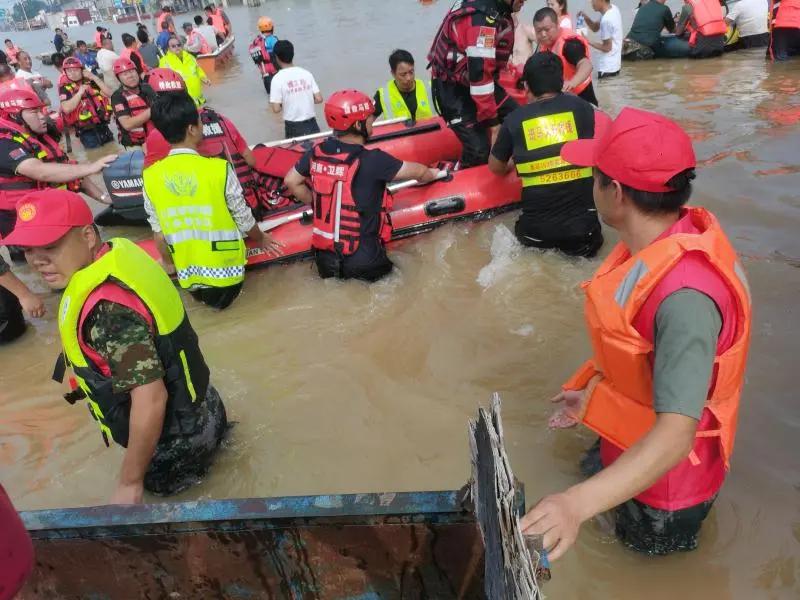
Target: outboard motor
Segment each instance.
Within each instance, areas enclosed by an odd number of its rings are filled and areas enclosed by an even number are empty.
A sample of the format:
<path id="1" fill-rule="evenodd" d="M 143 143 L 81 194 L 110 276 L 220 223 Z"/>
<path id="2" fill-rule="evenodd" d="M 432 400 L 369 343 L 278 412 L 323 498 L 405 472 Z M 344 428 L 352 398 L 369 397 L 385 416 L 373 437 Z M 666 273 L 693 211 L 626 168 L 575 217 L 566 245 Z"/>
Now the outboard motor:
<path id="1" fill-rule="evenodd" d="M 107 226 L 112 225 L 129 225 L 146 224 L 147 217 L 144 209 L 142 172 L 144 165 L 144 154 L 141 149 L 121 154 L 116 160 L 103 170 L 103 178 L 111 200 L 111 206 L 96 216 L 95 222 L 99 225 Z"/>

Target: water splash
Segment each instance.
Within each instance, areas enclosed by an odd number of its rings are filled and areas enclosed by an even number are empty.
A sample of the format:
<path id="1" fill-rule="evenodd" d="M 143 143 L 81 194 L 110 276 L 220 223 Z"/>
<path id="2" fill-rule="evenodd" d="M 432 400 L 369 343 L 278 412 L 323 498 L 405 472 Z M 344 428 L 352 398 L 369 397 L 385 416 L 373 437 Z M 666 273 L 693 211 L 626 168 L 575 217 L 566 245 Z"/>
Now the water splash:
<path id="1" fill-rule="evenodd" d="M 516 239 L 514 235 L 506 226 L 501 224 L 496 226 L 493 235 L 490 250 L 492 260 L 481 269 L 476 279 L 477 283 L 486 290 L 497 282 L 511 267 L 519 255 L 522 247 Z"/>

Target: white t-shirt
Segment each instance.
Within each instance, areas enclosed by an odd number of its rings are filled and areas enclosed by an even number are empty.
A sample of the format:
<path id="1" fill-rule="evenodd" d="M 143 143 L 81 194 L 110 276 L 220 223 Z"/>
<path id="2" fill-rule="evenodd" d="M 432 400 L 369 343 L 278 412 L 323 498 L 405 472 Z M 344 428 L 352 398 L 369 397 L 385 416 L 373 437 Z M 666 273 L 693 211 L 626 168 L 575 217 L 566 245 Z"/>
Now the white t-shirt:
<path id="1" fill-rule="evenodd" d="M 218 49 L 218 44 L 215 31 L 212 26 L 206 25 L 200 25 L 195 27 L 206 40 L 210 47 L 212 51 Z"/>
<path id="2" fill-rule="evenodd" d="M 16 73 L 16 78 L 21 78 L 26 80 L 35 79 L 42 79 L 42 75 L 38 72 L 32 72 L 21 70 L 23 69 L 18 69 Z"/>
<path id="3" fill-rule="evenodd" d="M 735 23 L 739 31 L 740 37 L 752 36 L 762 34 L 768 32 L 768 17 L 769 9 L 767 0 L 739 0 L 735 2 L 729 2 L 728 9 L 727 19 Z"/>
<path id="4" fill-rule="evenodd" d="M 270 99 L 270 103 L 282 104 L 283 116 L 285 121 L 305 121 L 315 117 L 314 94 L 321 92 L 312 74 L 303 68 L 294 66 L 279 70 L 272 79 Z"/>
<path id="5" fill-rule="evenodd" d="M 612 40 L 612 49 L 608 52 L 597 51 L 596 55 L 596 63 L 597 71 L 601 73 L 614 73 L 620 70 L 621 64 L 623 34 L 622 19 L 620 11 L 615 5 L 611 4 L 609 10 L 602 15 L 599 28 L 599 32 L 601 41 Z"/>

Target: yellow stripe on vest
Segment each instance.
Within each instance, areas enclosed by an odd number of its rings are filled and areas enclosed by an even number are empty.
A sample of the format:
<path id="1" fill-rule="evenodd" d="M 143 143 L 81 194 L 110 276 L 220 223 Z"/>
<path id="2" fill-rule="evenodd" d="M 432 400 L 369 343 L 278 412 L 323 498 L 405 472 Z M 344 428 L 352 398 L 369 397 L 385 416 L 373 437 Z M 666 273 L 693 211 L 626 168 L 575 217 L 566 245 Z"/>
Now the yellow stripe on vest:
<path id="1" fill-rule="evenodd" d="M 584 178 L 592 177 L 593 173 L 591 166 L 586 168 L 579 168 L 533 176 L 534 177 L 522 177 L 522 183 L 523 187 L 527 187 L 568 182 Z"/>

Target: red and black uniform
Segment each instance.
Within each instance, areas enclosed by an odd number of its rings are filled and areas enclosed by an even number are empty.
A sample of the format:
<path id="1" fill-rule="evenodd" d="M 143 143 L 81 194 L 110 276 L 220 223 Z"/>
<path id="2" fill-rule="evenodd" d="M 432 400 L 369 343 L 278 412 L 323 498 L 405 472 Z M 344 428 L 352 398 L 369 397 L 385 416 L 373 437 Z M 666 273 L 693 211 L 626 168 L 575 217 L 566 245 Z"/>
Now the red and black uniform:
<path id="1" fill-rule="evenodd" d="M 78 106 L 69 113 L 64 113 L 64 120 L 66 125 L 74 128 L 84 147 L 89 148 L 99 147 L 113 140 L 113 135 L 108 127 L 113 111 L 110 99 L 105 97 L 94 83 L 85 81 L 77 82 L 68 81 L 59 86 L 59 95 L 62 103 L 75 95 L 83 85 L 88 83 L 89 89 L 83 96 Z"/>
<path id="2" fill-rule="evenodd" d="M 386 254 L 384 244 L 391 238 L 391 224 L 387 213 L 391 210 L 390 199 L 386 191 L 386 184 L 394 179 L 404 163 L 380 150 L 369 150 L 360 145 L 344 143 L 335 138 L 328 138 L 303 156 L 294 167 L 298 173 L 308 178 L 314 195 L 312 244 L 320 277 L 356 278 L 372 282 L 391 272 L 393 265 Z"/>
<path id="3" fill-rule="evenodd" d="M 518 106 L 497 81 L 501 72 L 506 66 L 513 51 L 514 27 L 510 7 L 502 0 L 464 0 L 455 5 L 445 18 L 428 55 L 432 76 L 432 91 L 437 109 L 463 143 L 462 167 L 488 163 L 489 146 L 488 128 L 498 125 L 504 117 Z"/>
<path id="4" fill-rule="evenodd" d="M 0 485 L 0 558 L 0 598 L 14 598 L 31 572 L 34 566 L 34 552 L 31 539 L 4 489 Z"/>
<path id="5" fill-rule="evenodd" d="M 120 144 L 127 147 L 143 145 L 149 132 L 153 126 L 149 121 L 140 127 L 128 132 L 119 122 L 119 118 L 127 116 L 133 117 L 150 108 L 156 97 L 155 93 L 149 85 L 143 83 L 133 89 L 122 86 L 115 91 L 111 97 L 111 101 L 118 128 L 118 139 Z"/>
<path id="6" fill-rule="evenodd" d="M 271 91 L 271 85 L 272 79 L 279 69 L 275 60 L 267 45 L 267 40 L 272 38 L 277 39 L 274 35 L 268 38 L 263 35 L 258 35 L 253 41 L 249 47 L 249 52 L 252 59 L 258 68 L 262 76 L 265 89 L 268 95 Z"/>

